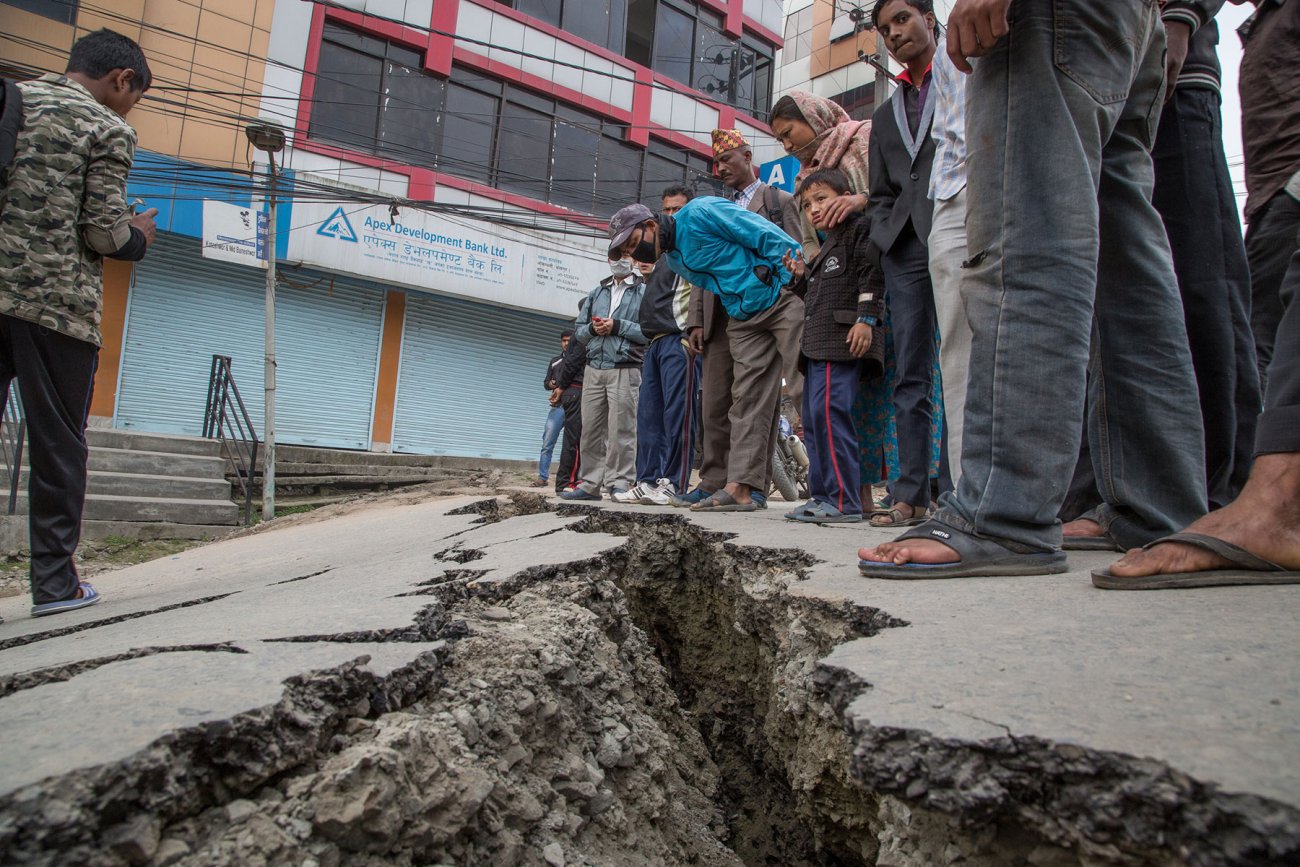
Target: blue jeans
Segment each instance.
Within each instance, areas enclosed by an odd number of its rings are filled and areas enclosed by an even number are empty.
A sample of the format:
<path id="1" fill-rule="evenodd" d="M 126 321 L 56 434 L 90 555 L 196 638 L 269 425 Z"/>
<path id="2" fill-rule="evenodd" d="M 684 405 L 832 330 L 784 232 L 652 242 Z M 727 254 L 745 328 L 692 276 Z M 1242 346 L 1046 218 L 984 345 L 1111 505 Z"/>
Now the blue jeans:
<path id="1" fill-rule="evenodd" d="M 1151 152 L 1164 94 L 1164 35 L 1155 0 L 1103 4 L 1090 0 L 1014 0 L 1012 33 L 978 61 L 969 86 L 968 270 L 961 290 L 973 330 L 960 485 L 943 499 L 937 519 L 961 531 L 999 540 L 1015 551 L 1050 551 L 1062 543 L 1058 515 L 1078 453 L 1087 388 L 1091 394 L 1088 436 L 1102 498 L 1099 520 L 1117 542 L 1127 547 L 1180 529 L 1204 513 L 1207 506 L 1202 425 L 1183 312 L 1163 226 L 1151 202 L 1153 175 Z"/>
<path id="2" fill-rule="evenodd" d="M 545 481 L 549 480 L 550 470 L 554 450 L 564 426 L 565 415 L 562 407 L 554 407 L 548 413 L 544 428 L 538 470 L 538 475 L 541 480 Z"/>
<path id="3" fill-rule="evenodd" d="M 693 413 L 689 390 L 694 386 L 693 368 L 679 334 L 661 336 L 649 344 L 643 360 L 641 385 L 637 418 L 637 444 L 636 473 L 638 482 L 654 483 L 663 478 L 671 480 L 679 493 L 687 491 L 691 470 L 691 449 L 693 442 Z"/>

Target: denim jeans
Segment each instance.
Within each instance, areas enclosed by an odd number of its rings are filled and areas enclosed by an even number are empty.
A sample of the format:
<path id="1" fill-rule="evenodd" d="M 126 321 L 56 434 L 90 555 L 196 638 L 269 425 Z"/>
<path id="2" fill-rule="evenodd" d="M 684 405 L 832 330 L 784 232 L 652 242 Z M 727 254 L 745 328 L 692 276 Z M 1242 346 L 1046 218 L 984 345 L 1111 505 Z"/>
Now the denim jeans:
<path id="1" fill-rule="evenodd" d="M 642 365 L 642 376 L 637 417 L 637 446 L 636 471 L 637 481 L 653 484 L 663 478 L 670 479 L 679 493 L 684 493 L 688 488 L 691 469 L 691 447 L 693 440 L 693 420 L 688 390 L 694 386 L 693 371 L 687 351 L 679 334 L 670 334 L 654 339 L 647 348 Z"/>
<path id="2" fill-rule="evenodd" d="M 961 531 L 1000 540 L 1015 551 L 1047 551 L 1060 547 L 1061 529 L 1057 518 L 1078 453 L 1087 388 L 1093 395 L 1088 434 L 1104 504 L 1099 519 L 1120 545 L 1178 530 L 1205 512 L 1203 428 L 1183 314 L 1164 229 L 1151 201 L 1153 178 L 1151 151 L 1164 93 L 1164 34 L 1155 0 L 1098 3 L 1093 0 L 1013 0 L 1012 32 L 977 62 L 968 89 L 968 247 L 972 258 L 961 287 L 973 333 L 960 485 L 944 499 L 937 519 Z M 1089 355 L 1096 322 L 1096 352 Z"/>
<path id="3" fill-rule="evenodd" d="M 545 423 L 538 468 L 538 476 L 543 481 L 548 481 L 550 473 L 550 468 L 553 458 L 553 453 L 564 425 L 564 409 L 558 406 L 552 408 L 549 412 Z"/>

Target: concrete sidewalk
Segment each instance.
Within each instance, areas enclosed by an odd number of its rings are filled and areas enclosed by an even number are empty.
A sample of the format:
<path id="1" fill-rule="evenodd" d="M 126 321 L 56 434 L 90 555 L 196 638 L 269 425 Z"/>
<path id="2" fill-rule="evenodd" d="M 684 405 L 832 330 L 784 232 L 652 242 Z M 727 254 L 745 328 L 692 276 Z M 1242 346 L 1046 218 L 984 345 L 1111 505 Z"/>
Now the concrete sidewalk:
<path id="1" fill-rule="evenodd" d="M 1072 552 L 1070 573 L 1048 577 L 916 582 L 869 581 L 857 575 L 855 549 L 892 536 L 863 526 L 815 527 L 784 522 L 779 508 L 751 514 L 693 514 L 685 510 L 612 506 L 538 511 L 541 501 L 517 494 L 515 504 L 470 497 L 394 507 L 379 505 L 334 517 L 313 515 L 96 578 L 106 602 L 85 611 L 33 621 L 22 598 L 0 599 L 0 861 L 55 863 L 102 849 L 100 863 L 203 863 L 193 818 L 311 761 L 343 732 L 435 694 L 459 637 L 485 635 L 511 621 L 521 630 L 547 581 L 600 579 L 633 563 L 650 563 L 687 537 L 770 572 L 791 573 L 773 590 L 741 575 L 747 606 L 777 598 L 792 621 L 829 611 L 855 638 L 818 649 L 819 662 L 783 671 L 809 694 L 781 710 L 796 715 L 814 707 L 845 734 L 847 772 L 880 817 L 904 809 L 948 823 L 939 836 L 979 836 L 970 828 L 1015 826 L 1061 863 L 1260 863 L 1295 863 L 1300 843 L 1300 586 L 1121 594 L 1093 589 L 1087 575 L 1114 555 Z M 154 818 L 94 817 L 110 787 L 141 787 L 126 803 Z M 897 818 L 867 830 L 880 863 L 928 863 L 918 842 L 907 857 L 884 858 Z M 583 831 L 545 838 L 598 864 L 593 817 Z M 1004 837 L 964 843 L 969 863 L 999 863 Z M 536 830 L 524 831 L 516 863 L 558 863 L 543 852 Z M 275 756 L 248 747 L 239 733 L 276 743 Z M 212 771 L 239 765 L 238 786 Z M 434 607 L 430 597 L 448 586 L 456 592 Z M 676 554 L 688 576 L 696 553 Z M 320 822 L 299 845 L 319 843 Z"/>

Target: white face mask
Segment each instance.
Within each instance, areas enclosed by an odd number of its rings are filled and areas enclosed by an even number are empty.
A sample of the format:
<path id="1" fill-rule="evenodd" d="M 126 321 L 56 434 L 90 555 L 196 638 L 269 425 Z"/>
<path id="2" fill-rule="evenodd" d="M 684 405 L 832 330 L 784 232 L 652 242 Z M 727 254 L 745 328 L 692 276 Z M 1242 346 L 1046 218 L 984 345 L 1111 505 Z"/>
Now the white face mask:
<path id="1" fill-rule="evenodd" d="M 626 258 L 619 260 L 610 260 L 609 262 L 611 273 L 615 278 L 620 280 L 625 279 L 632 274 L 634 265 L 631 258 Z"/>

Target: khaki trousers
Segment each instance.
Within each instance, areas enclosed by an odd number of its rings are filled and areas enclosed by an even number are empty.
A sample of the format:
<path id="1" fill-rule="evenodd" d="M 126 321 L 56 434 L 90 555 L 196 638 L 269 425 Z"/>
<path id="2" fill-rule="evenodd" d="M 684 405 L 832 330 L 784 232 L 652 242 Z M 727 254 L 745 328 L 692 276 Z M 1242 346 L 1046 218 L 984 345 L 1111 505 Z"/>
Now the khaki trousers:
<path id="1" fill-rule="evenodd" d="M 775 415 L 779 401 L 784 360 L 781 351 L 782 347 L 799 346 L 803 324 L 803 302 L 796 296 L 783 291 L 775 305 L 747 321 L 730 320 L 726 326 L 733 364 L 732 398 L 729 412 L 730 432 L 730 448 L 727 460 L 726 482 L 745 484 L 764 492 L 769 478 L 769 466 L 775 444 Z"/>
<path id="2" fill-rule="evenodd" d="M 635 482 L 636 420 L 642 370 L 635 367 L 607 369 L 599 369 L 588 366 L 585 371 L 582 393 L 582 434 L 580 444 L 580 465 L 583 478 L 578 487 L 589 493 L 598 493 L 607 488 L 630 489 Z"/>

